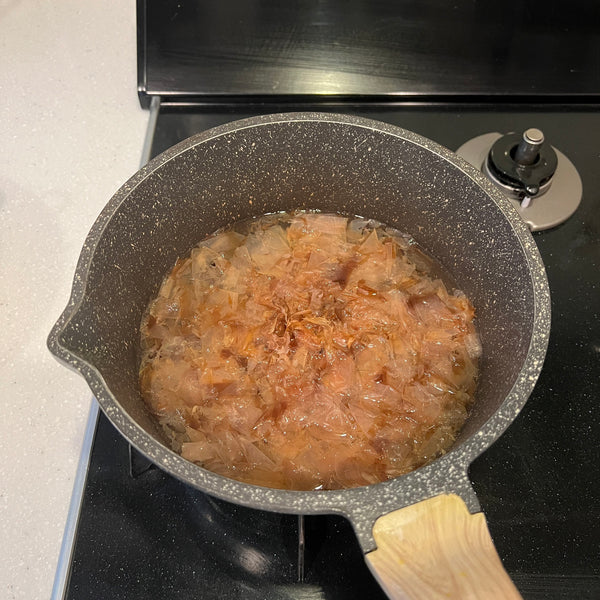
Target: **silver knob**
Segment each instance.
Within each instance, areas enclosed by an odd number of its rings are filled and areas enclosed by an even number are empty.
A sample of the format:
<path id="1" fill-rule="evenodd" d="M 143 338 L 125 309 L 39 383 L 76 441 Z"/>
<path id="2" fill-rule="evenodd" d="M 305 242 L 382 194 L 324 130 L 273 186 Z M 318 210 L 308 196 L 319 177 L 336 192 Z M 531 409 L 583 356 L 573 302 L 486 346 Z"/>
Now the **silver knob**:
<path id="1" fill-rule="evenodd" d="M 535 163 L 539 155 L 540 148 L 544 142 L 544 135 L 539 129 L 531 128 L 524 132 L 522 140 L 519 143 L 515 151 L 514 160 L 519 164 L 525 166 Z"/>

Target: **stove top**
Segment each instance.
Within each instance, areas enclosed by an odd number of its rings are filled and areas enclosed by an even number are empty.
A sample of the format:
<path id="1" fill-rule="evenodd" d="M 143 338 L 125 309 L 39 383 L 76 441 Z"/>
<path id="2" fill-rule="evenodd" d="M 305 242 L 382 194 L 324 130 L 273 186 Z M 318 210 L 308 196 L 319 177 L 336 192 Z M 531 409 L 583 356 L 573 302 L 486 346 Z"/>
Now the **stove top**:
<path id="1" fill-rule="evenodd" d="M 600 594 L 600 498 L 598 492 L 598 437 L 600 433 L 600 315 L 600 179 L 598 142 L 589 132 L 600 131 L 600 114 L 593 106 L 485 105 L 320 102 L 317 107 L 300 103 L 238 104 L 169 104 L 154 100 L 148 149 L 153 156 L 188 136 L 224 122 L 261 113 L 315 109 L 351 113 L 396 124 L 455 149 L 469 139 L 490 132 L 524 131 L 534 126 L 577 167 L 583 182 L 583 200 L 574 215 L 559 227 L 533 234 L 547 269 L 552 298 L 553 320 L 548 354 L 540 379 L 526 406 L 507 432 L 471 466 L 470 475 L 501 559 L 525 599 L 599 598 Z M 367 567 L 349 523 L 339 516 L 296 517 L 253 510 L 218 501 L 188 487 L 144 461 L 101 414 L 94 419 L 81 503 L 75 502 L 73 545 L 65 544 L 60 571 L 65 578 L 55 586 L 54 598 L 140 598 L 157 597 L 198 598 L 350 599 L 384 597 Z M 304 545 L 303 566 L 299 564 L 299 546 Z"/>
<path id="2" fill-rule="evenodd" d="M 488 98 L 500 103 L 514 97 L 559 102 L 569 96 L 570 102 L 598 101 L 600 90 L 600 4 L 573 0 L 567 6 L 560 0 L 513 0 L 508 3 L 487 3 L 470 0 L 323 0 L 308 2 L 282 2 L 278 0 L 222 0 L 215 4 L 190 0 L 138 1 L 138 92 L 145 107 L 154 95 L 180 103 L 188 99 L 208 101 L 234 99 L 238 101 L 329 97 L 366 99 L 447 101 Z"/>

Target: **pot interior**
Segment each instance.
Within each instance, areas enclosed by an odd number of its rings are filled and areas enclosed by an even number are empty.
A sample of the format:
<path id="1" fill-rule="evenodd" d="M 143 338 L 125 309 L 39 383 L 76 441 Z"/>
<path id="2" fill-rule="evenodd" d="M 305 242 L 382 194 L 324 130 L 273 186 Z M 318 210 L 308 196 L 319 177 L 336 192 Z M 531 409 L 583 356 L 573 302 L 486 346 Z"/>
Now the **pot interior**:
<path id="1" fill-rule="evenodd" d="M 476 402 L 455 447 L 475 433 L 498 409 L 513 386 L 529 350 L 535 314 L 532 280 L 527 257 L 511 224 L 489 194 L 466 172 L 438 152 L 438 147 L 411 134 L 354 123 L 328 120 L 256 121 L 255 125 L 217 130 L 220 135 L 200 134 L 150 163 L 144 178 L 134 177 L 116 196 L 117 207 L 99 235 L 87 241 L 95 246 L 88 269 L 83 300 L 59 336 L 60 345 L 99 371 L 106 390 L 94 390 L 110 419 L 112 410 L 123 410 L 149 434 L 164 443 L 161 432 L 148 415 L 138 389 L 139 329 L 144 309 L 179 256 L 186 255 L 194 245 L 209 233 L 234 221 L 270 212 L 302 208 L 370 217 L 411 234 L 424 249 L 442 263 L 477 308 L 477 324 L 483 348 Z"/>

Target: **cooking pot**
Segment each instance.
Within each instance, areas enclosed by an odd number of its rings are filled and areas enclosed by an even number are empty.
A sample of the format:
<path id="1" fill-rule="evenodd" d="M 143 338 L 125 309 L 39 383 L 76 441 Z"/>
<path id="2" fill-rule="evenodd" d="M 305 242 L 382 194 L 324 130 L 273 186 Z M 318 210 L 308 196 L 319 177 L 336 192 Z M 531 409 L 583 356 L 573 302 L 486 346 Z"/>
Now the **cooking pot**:
<path id="1" fill-rule="evenodd" d="M 220 498 L 259 509 L 302 514 L 339 513 L 351 521 L 370 568 L 391 598 L 519 598 L 518 592 L 501 566 L 467 475 L 469 463 L 495 441 L 519 413 L 534 386 L 543 363 L 550 327 L 549 291 L 543 264 L 531 235 L 508 200 L 477 171 L 448 150 L 420 136 L 391 125 L 355 117 L 314 113 L 291 113 L 244 119 L 198 134 L 167 150 L 135 174 L 113 197 L 98 218 L 86 240 L 77 266 L 70 302 L 48 337 L 50 351 L 85 377 L 107 417 L 133 446 L 164 470 L 193 487 Z M 165 437 L 146 408 L 138 387 L 140 325 L 144 310 L 175 262 L 209 233 L 232 222 L 267 213 L 294 209 L 314 209 L 373 218 L 412 235 L 418 244 L 439 260 L 475 305 L 483 350 L 475 404 L 455 444 L 445 455 L 411 473 L 383 483 L 352 489 L 328 491 L 293 491 L 263 488 L 228 479 L 187 461 L 169 449 Z"/>

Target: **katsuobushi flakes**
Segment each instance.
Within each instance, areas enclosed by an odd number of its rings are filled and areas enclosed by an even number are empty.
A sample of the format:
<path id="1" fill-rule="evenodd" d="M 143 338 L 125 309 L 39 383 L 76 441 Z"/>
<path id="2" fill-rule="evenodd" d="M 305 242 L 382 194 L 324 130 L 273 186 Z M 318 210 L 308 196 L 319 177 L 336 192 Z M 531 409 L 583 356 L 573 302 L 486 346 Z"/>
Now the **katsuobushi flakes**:
<path id="1" fill-rule="evenodd" d="M 347 488 L 389 480 L 429 462 L 450 448 L 473 400 L 480 346 L 473 322 L 475 310 L 465 295 L 442 282 L 440 268 L 406 236 L 374 221 L 331 214 L 297 212 L 264 216 L 218 232 L 198 244 L 187 258 L 179 259 L 147 311 L 142 326 L 141 388 L 145 401 L 167 431 L 175 450 L 187 459 L 221 475 L 263 486 L 303 490 Z"/>

